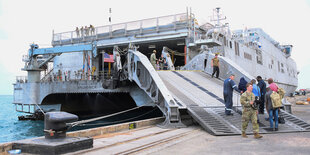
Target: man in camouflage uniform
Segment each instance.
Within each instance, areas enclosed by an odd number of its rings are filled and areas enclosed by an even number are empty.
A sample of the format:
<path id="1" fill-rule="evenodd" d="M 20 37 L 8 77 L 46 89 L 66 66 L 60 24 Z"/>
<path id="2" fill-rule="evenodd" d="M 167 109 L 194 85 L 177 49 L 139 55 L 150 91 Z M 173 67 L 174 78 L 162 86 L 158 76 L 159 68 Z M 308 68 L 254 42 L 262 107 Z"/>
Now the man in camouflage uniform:
<path id="1" fill-rule="evenodd" d="M 246 85 L 247 91 L 241 95 L 240 101 L 242 105 L 243 109 L 242 114 L 242 137 L 247 138 L 246 131 L 248 124 L 249 121 L 251 120 L 253 126 L 254 138 L 262 138 L 261 134 L 260 136 L 259 133 L 259 126 L 257 122 L 257 115 L 258 111 L 253 109 L 252 106 L 254 102 L 255 98 L 255 96 L 252 92 L 253 87 L 252 87 L 251 83 L 249 83 Z"/>
<path id="2" fill-rule="evenodd" d="M 155 70 L 156 68 L 156 62 L 158 59 L 156 57 L 156 50 L 153 50 L 153 52 L 150 57 L 150 61 L 152 65 L 154 68 Z"/>

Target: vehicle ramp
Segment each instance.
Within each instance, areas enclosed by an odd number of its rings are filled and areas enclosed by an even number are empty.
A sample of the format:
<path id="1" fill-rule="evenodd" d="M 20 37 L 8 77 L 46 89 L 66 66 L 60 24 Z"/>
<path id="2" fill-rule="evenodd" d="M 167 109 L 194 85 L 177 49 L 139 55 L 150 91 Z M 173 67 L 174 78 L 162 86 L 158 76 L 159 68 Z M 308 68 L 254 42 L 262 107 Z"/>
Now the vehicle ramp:
<path id="1" fill-rule="evenodd" d="M 212 77 L 204 72 L 198 71 L 157 71 L 168 89 L 177 101 L 182 104 L 187 106 L 188 112 L 193 118 L 196 121 L 208 132 L 213 135 L 237 135 L 241 134 L 241 114 L 242 108 L 239 101 L 240 97 L 238 93 L 234 93 L 233 102 L 234 103 L 233 110 L 233 116 L 226 116 L 224 110 L 225 109 L 223 97 L 223 81 Z M 279 131 L 269 131 L 265 128 L 269 128 L 269 121 L 265 121 L 264 115 L 259 115 L 260 124 L 260 133 L 272 133 L 291 132 L 310 131 L 310 124 L 309 124 L 297 117 L 285 111 L 281 110 L 280 115 L 284 117 L 286 122 L 285 124 L 279 124 Z M 247 130 L 247 134 L 252 134 L 252 126 L 250 122 Z"/>

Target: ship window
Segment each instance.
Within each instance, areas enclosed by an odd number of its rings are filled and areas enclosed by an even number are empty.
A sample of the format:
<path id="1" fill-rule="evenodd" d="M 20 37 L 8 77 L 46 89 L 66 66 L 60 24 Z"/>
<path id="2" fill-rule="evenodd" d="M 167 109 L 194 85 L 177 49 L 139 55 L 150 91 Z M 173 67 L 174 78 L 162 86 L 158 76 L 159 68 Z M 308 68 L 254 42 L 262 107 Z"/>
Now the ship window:
<path id="1" fill-rule="evenodd" d="M 281 63 L 281 67 L 283 67 L 283 63 Z"/>
<path id="2" fill-rule="evenodd" d="M 272 60 L 272 64 L 274 64 L 274 60 Z"/>
<path id="3" fill-rule="evenodd" d="M 224 40 L 223 43 L 224 41 L 224 46 L 226 46 L 226 37 L 224 35 Z"/>
<path id="4" fill-rule="evenodd" d="M 240 56 L 239 49 L 239 44 L 236 42 L 234 42 L 235 49 L 235 53 L 236 55 Z"/>
<path id="5" fill-rule="evenodd" d="M 244 58 L 249 59 L 247 60 L 252 60 L 252 55 L 248 53 L 244 52 Z"/>
<path id="6" fill-rule="evenodd" d="M 232 48 L 232 42 L 230 40 L 230 48 Z"/>
<path id="7" fill-rule="evenodd" d="M 262 57 L 262 52 L 260 50 L 256 50 L 256 55 L 257 53 L 256 59 L 257 57 L 257 63 L 262 65 L 263 64 Z"/>
<path id="8" fill-rule="evenodd" d="M 280 73 L 280 62 L 278 60 L 278 70 Z"/>

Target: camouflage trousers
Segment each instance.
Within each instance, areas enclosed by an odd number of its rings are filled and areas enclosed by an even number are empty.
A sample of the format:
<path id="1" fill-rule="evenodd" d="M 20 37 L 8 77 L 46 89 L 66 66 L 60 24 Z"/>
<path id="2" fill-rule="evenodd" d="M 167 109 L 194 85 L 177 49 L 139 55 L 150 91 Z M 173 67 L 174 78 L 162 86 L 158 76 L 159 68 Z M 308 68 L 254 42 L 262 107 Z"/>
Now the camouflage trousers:
<path id="1" fill-rule="evenodd" d="M 259 126 L 257 122 L 257 116 L 256 111 L 258 111 L 251 108 L 244 108 L 242 112 L 242 132 L 245 132 L 248 126 L 249 121 L 251 120 L 253 128 L 253 132 L 256 133 L 260 132 L 259 131 Z"/>
<path id="2" fill-rule="evenodd" d="M 151 63 L 155 70 L 156 70 L 156 62 L 151 62 Z"/>

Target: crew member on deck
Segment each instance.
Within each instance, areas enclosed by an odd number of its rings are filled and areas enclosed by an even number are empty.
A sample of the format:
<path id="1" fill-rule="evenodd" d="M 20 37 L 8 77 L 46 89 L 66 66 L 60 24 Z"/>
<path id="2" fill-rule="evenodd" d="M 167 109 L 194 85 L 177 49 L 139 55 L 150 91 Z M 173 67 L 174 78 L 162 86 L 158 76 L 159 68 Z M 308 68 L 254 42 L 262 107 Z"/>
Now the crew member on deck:
<path id="1" fill-rule="evenodd" d="M 234 90 L 240 93 L 240 91 L 237 86 L 233 80 L 234 80 L 235 76 L 234 74 L 231 74 L 229 78 L 227 78 L 224 82 L 224 88 L 223 92 L 225 105 L 225 114 L 228 115 L 234 115 L 230 112 L 232 111 L 233 99 L 232 101 L 233 94 L 233 90 Z"/>
<path id="2" fill-rule="evenodd" d="M 156 57 L 156 50 L 153 50 L 153 52 L 150 57 L 151 64 L 153 65 L 154 69 L 156 69 L 156 62 L 158 59 Z"/>
<path id="3" fill-rule="evenodd" d="M 213 67 L 213 68 L 212 79 L 213 77 L 216 72 L 216 78 L 219 78 L 219 63 L 218 54 L 215 54 L 215 56 L 212 60 L 211 63 L 211 67 Z"/>

